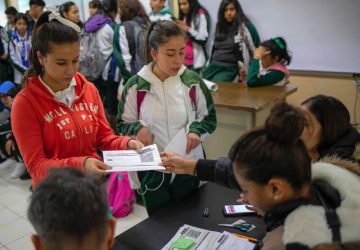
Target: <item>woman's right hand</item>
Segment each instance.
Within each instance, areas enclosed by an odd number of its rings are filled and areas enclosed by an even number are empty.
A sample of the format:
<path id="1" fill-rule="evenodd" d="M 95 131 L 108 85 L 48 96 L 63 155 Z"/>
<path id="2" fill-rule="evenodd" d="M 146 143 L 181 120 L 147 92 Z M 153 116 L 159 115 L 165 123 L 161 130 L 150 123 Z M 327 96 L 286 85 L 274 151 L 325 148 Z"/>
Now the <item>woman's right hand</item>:
<path id="1" fill-rule="evenodd" d="M 89 157 L 85 159 L 84 166 L 85 173 L 86 173 L 97 179 L 99 179 L 105 175 L 106 174 L 105 169 L 106 171 L 107 167 L 105 163 L 99 160 L 94 158 Z"/>
<path id="2" fill-rule="evenodd" d="M 185 174 L 194 175 L 196 165 L 197 161 L 195 160 L 190 160 L 180 156 L 175 153 L 167 152 L 161 152 L 160 154 L 162 162 L 162 165 L 168 170 L 166 171 L 172 172 L 176 174 Z"/>
<path id="3" fill-rule="evenodd" d="M 151 145 L 152 143 L 152 135 L 150 131 L 147 127 L 142 127 L 138 132 L 136 136 L 136 140 L 139 140 L 141 142 L 146 146 Z"/>

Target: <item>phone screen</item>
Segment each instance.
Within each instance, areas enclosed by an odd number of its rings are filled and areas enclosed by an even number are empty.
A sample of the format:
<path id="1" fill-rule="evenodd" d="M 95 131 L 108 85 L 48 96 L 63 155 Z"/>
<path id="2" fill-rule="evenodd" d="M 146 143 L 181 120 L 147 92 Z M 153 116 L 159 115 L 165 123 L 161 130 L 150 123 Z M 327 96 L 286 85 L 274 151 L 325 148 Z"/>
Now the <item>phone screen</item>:
<path id="1" fill-rule="evenodd" d="M 240 214 L 246 214 L 255 213 L 255 212 L 246 208 L 246 205 L 226 205 L 225 204 L 224 209 L 225 214 L 231 215 Z"/>

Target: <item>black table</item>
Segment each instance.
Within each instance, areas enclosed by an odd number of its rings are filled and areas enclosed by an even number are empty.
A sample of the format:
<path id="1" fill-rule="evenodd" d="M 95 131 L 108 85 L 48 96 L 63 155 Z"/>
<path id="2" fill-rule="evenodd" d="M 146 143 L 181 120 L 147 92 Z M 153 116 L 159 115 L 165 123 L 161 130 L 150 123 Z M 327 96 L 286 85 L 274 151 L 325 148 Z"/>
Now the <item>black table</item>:
<path id="1" fill-rule="evenodd" d="M 155 213 L 150 217 L 121 234 L 116 237 L 116 241 L 113 250 L 138 250 L 156 250 L 160 249 L 175 235 L 179 228 L 185 224 L 197 227 L 220 232 L 225 230 L 240 233 L 254 238 L 261 239 L 265 236 L 266 227 L 261 217 L 254 215 L 235 217 L 224 217 L 222 210 L 223 205 L 237 204 L 235 200 L 239 198 L 239 191 L 228 189 L 212 183 L 208 183 L 197 191 L 181 200 Z M 219 227 L 218 224 L 223 223 L 232 223 L 240 218 L 257 226 L 257 227 L 248 233 L 244 233 L 230 228 Z M 202 217 L 205 208 L 209 208 L 209 217 Z"/>

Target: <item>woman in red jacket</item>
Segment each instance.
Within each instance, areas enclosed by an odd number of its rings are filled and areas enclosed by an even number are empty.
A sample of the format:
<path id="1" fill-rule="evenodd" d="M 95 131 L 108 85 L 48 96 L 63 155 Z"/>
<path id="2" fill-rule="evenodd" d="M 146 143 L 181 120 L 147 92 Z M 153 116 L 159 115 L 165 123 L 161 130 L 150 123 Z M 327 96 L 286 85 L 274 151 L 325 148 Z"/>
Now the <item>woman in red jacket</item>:
<path id="1" fill-rule="evenodd" d="M 16 97 L 11 114 L 13 131 L 21 153 L 32 178 L 33 187 L 40 182 L 46 175 L 49 168 L 54 167 L 73 167 L 81 169 L 96 177 L 104 176 L 106 167 L 97 153 L 97 150 L 139 149 L 143 146 L 140 142 L 125 136 L 115 136 L 106 119 L 104 113 L 103 104 L 96 88 L 77 72 L 79 65 L 79 34 L 80 30 L 78 26 L 52 12 L 45 12 L 39 19 L 33 32 L 30 60 L 31 65 L 26 79 L 27 85 Z"/>

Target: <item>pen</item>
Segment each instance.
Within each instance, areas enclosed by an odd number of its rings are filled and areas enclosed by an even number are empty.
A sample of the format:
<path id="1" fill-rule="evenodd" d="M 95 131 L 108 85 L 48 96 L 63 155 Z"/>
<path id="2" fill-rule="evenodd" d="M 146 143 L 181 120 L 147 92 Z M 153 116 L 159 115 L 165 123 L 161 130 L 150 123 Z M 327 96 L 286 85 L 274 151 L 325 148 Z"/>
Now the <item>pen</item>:
<path id="1" fill-rule="evenodd" d="M 258 240 L 254 238 L 239 234 L 235 233 L 233 233 L 234 236 L 246 239 L 250 241 L 251 242 L 257 243 Z"/>

